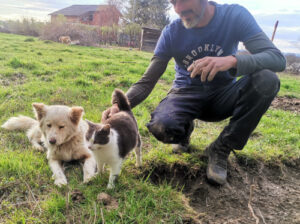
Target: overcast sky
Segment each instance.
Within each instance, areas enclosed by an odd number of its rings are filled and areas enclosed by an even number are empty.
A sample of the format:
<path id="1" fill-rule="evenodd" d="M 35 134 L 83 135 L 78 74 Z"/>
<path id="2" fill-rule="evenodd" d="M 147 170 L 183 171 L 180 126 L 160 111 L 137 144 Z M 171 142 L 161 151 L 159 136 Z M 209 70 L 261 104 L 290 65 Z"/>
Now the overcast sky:
<path id="1" fill-rule="evenodd" d="M 261 27 L 269 37 L 271 37 L 276 20 L 279 20 L 279 24 L 274 42 L 278 48 L 284 52 L 296 53 L 300 54 L 300 0 L 223 0 L 214 0 L 220 4 L 229 3 L 237 3 L 246 7 L 254 16 Z M 13 19 L 17 19 L 27 17 L 33 17 L 41 20 L 45 20 L 49 19 L 48 14 L 55 11 L 74 4 L 103 4 L 106 0 L 84 0 L 86 1 L 78 0 L 0 0 L 0 20 Z M 176 18 L 176 13 L 172 10 L 170 10 L 170 15 L 171 19 Z"/>

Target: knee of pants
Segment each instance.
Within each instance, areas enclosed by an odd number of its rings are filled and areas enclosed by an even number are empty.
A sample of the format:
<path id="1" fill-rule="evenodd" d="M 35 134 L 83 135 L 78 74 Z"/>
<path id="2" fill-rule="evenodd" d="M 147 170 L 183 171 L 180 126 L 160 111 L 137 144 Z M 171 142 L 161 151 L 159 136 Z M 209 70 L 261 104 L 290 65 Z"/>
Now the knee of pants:
<path id="1" fill-rule="evenodd" d="M 178 143 L 185 132 L 185 129 L 179 125 L 177 125 L 176 121 L 174 121 L 170 119 L 154 119 L 156 120 L 151 120 L 147 125 L 148 130 L 160 141 L 164 142 L 165 143 Z"/>
<path id="2" fill-rule="evenodd" d="M 269 70 L 265 69 L 266 70 L 263 70 L 253 73 L 251 77 L 252 84 L 256 92 L 257 92 L 263 97 L 275 97 L 280 88 L 280 81 L 276 74 L 273 72 Z"/>

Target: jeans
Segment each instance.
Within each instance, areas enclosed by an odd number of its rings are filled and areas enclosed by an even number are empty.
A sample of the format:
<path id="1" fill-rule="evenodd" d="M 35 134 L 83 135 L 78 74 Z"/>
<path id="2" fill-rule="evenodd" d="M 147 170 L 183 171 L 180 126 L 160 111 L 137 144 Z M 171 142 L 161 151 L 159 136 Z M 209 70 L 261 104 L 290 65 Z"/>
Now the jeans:
<path id="1" fill-rule="evenodd" d="M 220 134 L 218 138 L 224 144 L 232 149 L 241 150 L 246 144 L 252 131 L 255 129 L 264 113 L 265 113 L 278 92 L 280 88 L 280 82 L 276 74 L 269 70 L 262 70 L 252 74 L 244 76 L 237 81 L 220 88 L 214 89 L 203 86 L 197 87 L 181 88 L 171 89 L 167 96 L 163 99 L 155 110 L 151 115 L 151 119 L 147 126 L 150 132 L 160 141 L 167 143 L 178 144 L 188 142 L 190 135 L 191 126 L 194 119 L 212 122 L 221 121 L 231 116 L 229 123 Z"/>

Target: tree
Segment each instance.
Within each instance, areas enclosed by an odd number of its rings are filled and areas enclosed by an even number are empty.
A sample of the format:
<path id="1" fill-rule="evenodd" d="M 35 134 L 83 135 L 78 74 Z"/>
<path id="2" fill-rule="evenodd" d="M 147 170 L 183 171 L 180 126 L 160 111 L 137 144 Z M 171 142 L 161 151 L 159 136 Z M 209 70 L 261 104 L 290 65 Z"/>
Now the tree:
<path id="1" fill-rule="evenodd" d="M 113 5 L 122 13 L 124 12 L 125 8 L 126 0 L 106 0 L 106 3 L 109 5 Z"/>
<path id="2" fill-rule="evenodd" d="M 154 28 L 159 28 L 161 29 L 170 22 L 169 18 L 167 14 L 170 7 L 169 0 L 129 0 L 128 3 L 127 11 L 125 14 L 125 18 L 126 18 L 128 22 L 135 23 L 139 24 L 143 26 L 150 26 Z"/>

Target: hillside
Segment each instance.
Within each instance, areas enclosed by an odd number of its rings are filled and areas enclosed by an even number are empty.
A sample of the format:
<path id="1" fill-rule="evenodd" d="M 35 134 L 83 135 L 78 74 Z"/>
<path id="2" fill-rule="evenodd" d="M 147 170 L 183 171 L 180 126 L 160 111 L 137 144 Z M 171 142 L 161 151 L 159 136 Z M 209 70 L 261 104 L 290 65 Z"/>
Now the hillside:
<path id="1" fill-rule="evenodd" d="M 213 186 L 207 183 L 205 176 L 206 159 L 203 155 L 204 148 L 216 138 L 228 121 L 209 123 L 197 121 L 191 142 L 192 148 L 190 153 L 173 154 L 171 146 L 160 143 L 149 133 L 145 125 L 150 120 L 150 114 L 166 94 L 171 87 L 174 74 L 174 62 L 171 62 L 162 78 L 149 97 L 133 110 L 137 119 L 143 143 L 143 167 L 139 169 L 135 168 L 134 154 L 130 155 L 123 167 L 116 189 L 107 191 L 108 170 L 103 176 L 99 176 L 88 184 L 82 184 L 82 170 L 78 162 L 65 164 L 65 171 L 69 182 L 68 186 L 61 188 L 55 186 L 51 177 L 52 173 L 47 163 L 46 154 L 34 150 L 23 132 L 10 132 L 0 128 L 0 223 L 161 223 L 255 223 L 255 217 L 262 223 L 300 223 L 300 114 L 300 77 L 283 73 L 279 74 L 281 81 L 281 89 L 276 102 L 263 117 L 244 150 L 230 156 L 228 184 L 223 187 Z M 77 105 L 83 107 L 85 111 L 84 119 L 99 122 L 102 111 L 109 107 L 111 94 L 115 87 L 125 91 L 139 79 L 149 64 L 152 54 L 125 48 L 100 48 L 64 45 L 49 41 L 42 41 L 36 38 L 0 33 L 0 120 L 1 124 L 10 117 L 21 114 L 33 117 L 32 102 L 42 102 L 46 104 L 61 104 L 71 106 Z M 96 196 L 102 192 L 106 192 L 116 200 L 112 205 L 101 202 Z"/>

